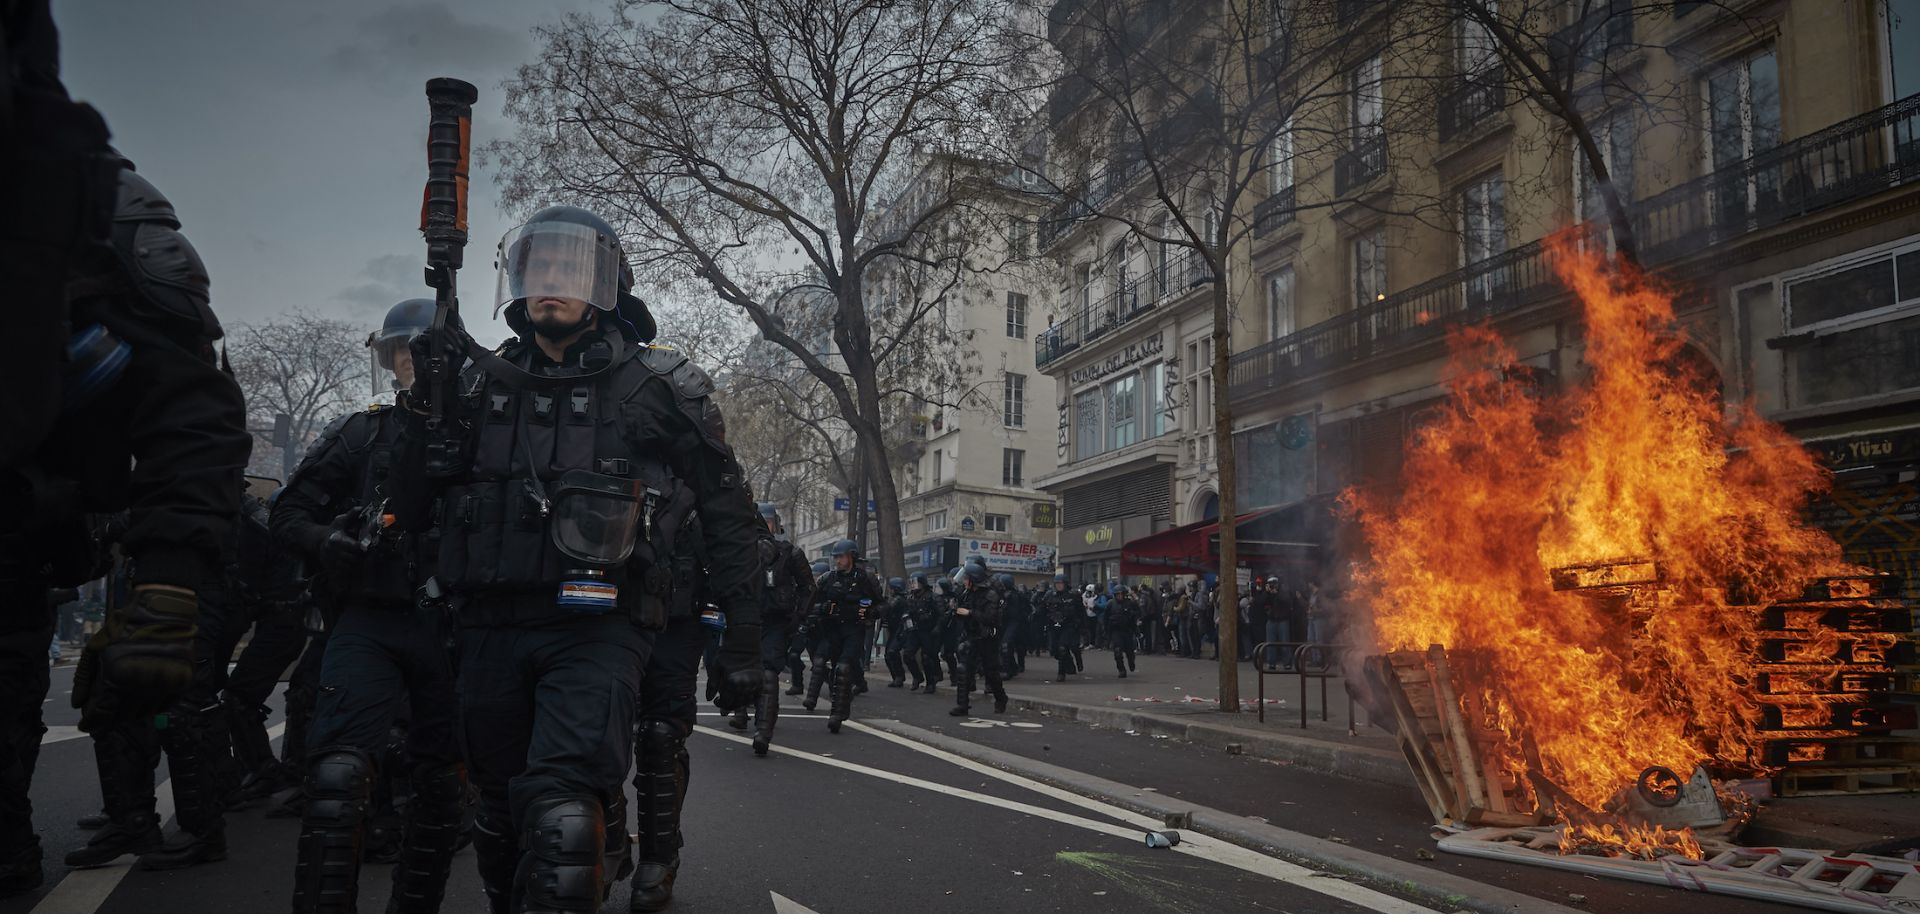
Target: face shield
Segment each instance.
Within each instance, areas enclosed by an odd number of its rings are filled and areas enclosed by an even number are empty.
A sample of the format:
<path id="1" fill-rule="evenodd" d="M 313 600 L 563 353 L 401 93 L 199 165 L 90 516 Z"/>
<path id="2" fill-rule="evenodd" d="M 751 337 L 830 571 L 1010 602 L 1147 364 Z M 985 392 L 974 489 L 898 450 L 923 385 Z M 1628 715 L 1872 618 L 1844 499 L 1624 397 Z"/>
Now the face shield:
<path id="1" fill-rule="evenodd" d="M 593 566 L 614 566 L 624 563 L 631 554 L 640 533 L 647 490 L 636 480 L 600 475 L 577 469 L 565 472 L 559 479 L 553 501 L 551 530 L 554 545 L 568 557 Z"/>
<path id="2" fill-rule="evenodd" d="M 508 231 L 501 240 L 497 253 L 498 282 L 493 316 L 498 317 L 507 304 L 523 299 L 555 298 L 584 301 L 600 311 L 613 311 L 617 305 L 621 267 L 621 258 L 614 239 L 580 224 L 561 222 L 528 223 Z"/>
<path id="3" fill-rule="evenodd" d="M 409 340 L 420 331 L 414 327 L 380 331 L 370 336 L 367 345 L 369 351 L 372 394 L 378 396 L 411 388 L 414 378 L 412 358 L 408 345 Z"/>

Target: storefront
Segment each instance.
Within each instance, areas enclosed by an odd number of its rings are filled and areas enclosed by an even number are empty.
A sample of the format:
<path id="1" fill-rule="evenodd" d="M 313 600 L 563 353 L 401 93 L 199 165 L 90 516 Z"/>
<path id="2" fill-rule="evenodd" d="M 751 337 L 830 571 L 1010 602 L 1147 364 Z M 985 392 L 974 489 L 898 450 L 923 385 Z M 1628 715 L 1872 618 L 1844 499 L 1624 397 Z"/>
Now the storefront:
<path id="1" fill-rule="evenodd" d="M 1055 572 L 1057 560 L 1057 548 L 1050 545 L 1005 540 L 961 539 L 960 544 L 960 561 L 964 563 L 978 557 L 992 573 L 1011 573 L 1021 585 L 1049 580 Z"/>
<path id="2" fill-rule="evenodd" d="M 1143 513 L 1062 530 L 1057 560 L 1075 587 L 1089 583 L 1099 584 L 1119 579 L 1121 575 L 1121 547 L 1126 542 L 1152 534 L 1163 522 Z"/>
<path id="3" fill-rule="evenodd" d="M 961 563 L 959 547 L 960 539 L 948 537 L 932 539 L 904 546 L 904 565 L 908 575 L 923 573 L 933 576 L 946 574 Z"/>
<path id="4" fill-rule="evenodd" d="M 1319 580 L 1324 574 L 1321 565 L 1333 527 L 1332 496 L 1315 496 L 1284 505 L 1263 508 L 1239 514 L 1236 525 L 1238 566 L 1242 578 L 1279 574 L 1304 580 Z M 1206 520 L 1127 540 L 1122 547 L 1118 573 L 1128 577 L 1219 573 L 1220 521 Z"/>

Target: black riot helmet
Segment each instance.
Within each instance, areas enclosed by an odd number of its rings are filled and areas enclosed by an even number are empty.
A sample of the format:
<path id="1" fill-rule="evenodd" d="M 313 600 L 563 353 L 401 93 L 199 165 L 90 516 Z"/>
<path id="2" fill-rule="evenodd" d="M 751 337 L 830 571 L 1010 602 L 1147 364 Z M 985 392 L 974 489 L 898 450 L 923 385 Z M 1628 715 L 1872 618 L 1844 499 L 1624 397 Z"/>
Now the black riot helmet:
<path id="1" fill-rule="evenodd" d="M 890 591 L 896 594 L 904 593 L 906 589 L 905 581 L 901 578 L 897 577 L 893 577 L 888 580 L 888 587 Z"/>
<path id="2" fill-rule="evenodd" d="M 841 570 L 851 570 L 860 558 L 858 546 L 852 539 L 840 539 L 831 547 L 830 556 L 834 561 L 835 568 Z M 839 569 L 839 561 L 843 556 L 848 560 L 845 569 Z"/>
<path id="3" fill-rule="evenodd" d="M 1011 574 L 1002 572 L 993 576 L 993 583 L 1003 590 L 1011 591 L 1014 587 L 1014 580 Z"/>
<path id="4" fill-rule="evenodd" d="M 957 586 L 966 587 L 979 587 L 988 584 L 990 576 L 984 564 L 976 564 L 970 562 L 955 572 L 954 582 Z"/>
<path id="5" fill-rule="evenodd" d="M 830 570 L 830 566 L 824 561 L 816 561 L 811 564 L 810 569 L 816 577 L 826 574 Z"/>
<path id="6" fill-rule="evenodd" d="M 757 506 L 759 514 L 770 531 L 776 534 L 785 533 L 775 502 L 760 502 Z"/>
<path id="7" fill-rule="evenodd" d="M 645 304 L 630 293 L 635 280 L 617 235 L 609 222 L 581 207 L 561 205 L 544 208 L 504 235 L 498 247 L 496 265 L 498 276 L 494 315 L 498 318 L 504 310 L 508 326 L 524 337 L 531 329 L 525 301 L 530 297 L 550 296 L 586 301 L 594 311 L 611 312 L 622 335 L 637 343 L 651 341 L 658 330 Z"/>
<path id="8" fill-rule="evenodd" d="M 1056 573 L 1053 578 L 1053 582 L 1055 590 L 1064 592 L 1070 583 L 1069 576 L 1064 573 Z"/>
<path id="9" fill-rule="evenodd" d="M 411 384 L 411 368 L 407 369 L 408 377 L 403 380 L 395 369 L 396 359 L 405 353 L 410 364 L 411 356 L 407 349 L 408 341 L 431 326 L 437 305 L 431 298 L 414 298 L 400 302 L 389 309 L 380 330 L 370 334 L 367 341 L 371 363 L 372 392 L 375 396 L 404 389 Z"/>
<path id="10" fill-rule="evenodd" d="M 916 573 L 911 576 L 911 581 L 913 589 L 921 591 L 925 591 L 930 589 L 927 575 L 924 573 Z"/>

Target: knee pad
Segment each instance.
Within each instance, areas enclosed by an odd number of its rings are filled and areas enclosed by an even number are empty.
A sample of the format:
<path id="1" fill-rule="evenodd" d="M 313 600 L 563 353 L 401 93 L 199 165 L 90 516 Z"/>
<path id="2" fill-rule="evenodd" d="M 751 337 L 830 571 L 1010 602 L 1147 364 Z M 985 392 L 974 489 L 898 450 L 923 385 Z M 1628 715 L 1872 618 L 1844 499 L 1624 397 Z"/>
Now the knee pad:
<path id="1" fill-rule="evenodd" d="M 349 747 L 335 747 L 318 752 L 309 766 L 306 788 L 307 800 L 304 817 L 309 823 L 331 826 L 352 826 L 363 820 L 367 814 L 375 770 L 371 759 L 364 751 Z"/>
<path id="2" fill-rule="evenodd" d="M 528 805 L 522 843 L 526 854 L 521 864 L 521 883 L 527 908 L 535 910 L 590 911 L 600 906 L 602 890 L 604 827 L 602 802 L 588 794 L 561 794 L 538 798 Z"/>
<path id="3" fill-rule="evenodd" d="M 641 767 L 652 769 L 657 767 L 670 769 L 675 758 L 684 751 L 684 745 L 687 735 L 680 722 L 664 718 L 648 718 L 641 722 L 637 741 Z"/>

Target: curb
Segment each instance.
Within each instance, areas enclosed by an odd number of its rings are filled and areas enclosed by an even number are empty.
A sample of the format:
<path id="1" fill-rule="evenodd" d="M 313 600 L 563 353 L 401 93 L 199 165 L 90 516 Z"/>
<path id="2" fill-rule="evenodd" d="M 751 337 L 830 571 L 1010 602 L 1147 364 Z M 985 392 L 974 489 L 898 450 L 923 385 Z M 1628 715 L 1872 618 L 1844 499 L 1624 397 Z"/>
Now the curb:
<path id="1" fill-rule="evenodd" d="M 894 720 L 867 719 L 863 724 L 976 761 L 1159 819 L 1174 813 L 1192 813 L 1192 830 L 1310 868 L 1352 878 L 1375 889 L 1403 895 L 1443 911 L 1465 910 L 1483 914 L 1579 914 L 1578 910 L 1557 903 L 1278 827 L 1253 819 L 1178 800 L 1091 775 L 947 736 Z"/>
<path id="2" fill-rule="evenodd" d="M 1292 764 L 1315 771 L 1354 779 L 1403 787 L 1416 786 L 1405 759 L 1398 752 L 1362 746 L 1349 746 L 1317 739 L 1280 735 L 1247 728 L 1184 720 L 1174 716 L 1010 694 L 1010 706 L 1047 712 L 1085 723 L 1177 739 L 1226 752 L 1228 744 L 1240 745 L 1244 755 Z"/>

